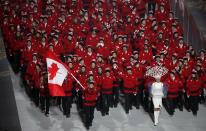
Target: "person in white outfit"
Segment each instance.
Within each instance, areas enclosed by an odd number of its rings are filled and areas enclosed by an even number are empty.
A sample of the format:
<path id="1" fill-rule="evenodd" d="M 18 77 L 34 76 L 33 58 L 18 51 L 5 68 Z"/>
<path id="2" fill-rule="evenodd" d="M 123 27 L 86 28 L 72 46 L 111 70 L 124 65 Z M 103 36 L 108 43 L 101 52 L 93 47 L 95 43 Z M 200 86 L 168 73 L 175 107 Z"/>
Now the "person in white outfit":
<path id="1" fill-rule="evenodd" d="M 151 86 L 151 94 L 152 100 L 154 107 L 154 125 L 156 126 L 158 123 L 158 119 L 160 112 L 160 110 L 162 106 L 162 99 L 164 96 L 164 87 L 162 82 L 160 81 L 161 77 L 162 76 L 155 76 L 156 82 L 154 82 Z"/>

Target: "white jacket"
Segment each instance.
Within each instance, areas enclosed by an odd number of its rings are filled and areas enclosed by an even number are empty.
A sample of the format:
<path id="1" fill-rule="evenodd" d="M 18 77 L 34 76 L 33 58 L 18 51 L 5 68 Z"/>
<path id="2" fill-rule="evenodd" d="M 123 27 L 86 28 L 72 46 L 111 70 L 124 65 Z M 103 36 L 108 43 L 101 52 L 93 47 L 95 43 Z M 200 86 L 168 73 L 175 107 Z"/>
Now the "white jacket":
<path id="1" fill-rule="evenodd" d="M 153 97 L 163 97 L 164 95 L 164 90 L 163 83 L 161 82 L 154 82 L 151 87 L 151 93 Z"/>

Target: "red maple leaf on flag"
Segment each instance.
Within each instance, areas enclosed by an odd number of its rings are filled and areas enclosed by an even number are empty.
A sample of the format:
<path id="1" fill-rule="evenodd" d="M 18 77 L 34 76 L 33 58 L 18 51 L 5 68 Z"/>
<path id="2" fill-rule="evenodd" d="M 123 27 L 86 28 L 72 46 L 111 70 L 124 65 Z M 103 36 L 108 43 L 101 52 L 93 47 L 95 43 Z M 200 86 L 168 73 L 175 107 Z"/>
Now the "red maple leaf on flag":
<path id="1" fill-rule="evenodd" d="M 56 76 L 57 72 L 59 69 L 57 65 L 58 64 L 52 63 L 48 70 L 49 74 L 49 80 L 51 80 Z"/>

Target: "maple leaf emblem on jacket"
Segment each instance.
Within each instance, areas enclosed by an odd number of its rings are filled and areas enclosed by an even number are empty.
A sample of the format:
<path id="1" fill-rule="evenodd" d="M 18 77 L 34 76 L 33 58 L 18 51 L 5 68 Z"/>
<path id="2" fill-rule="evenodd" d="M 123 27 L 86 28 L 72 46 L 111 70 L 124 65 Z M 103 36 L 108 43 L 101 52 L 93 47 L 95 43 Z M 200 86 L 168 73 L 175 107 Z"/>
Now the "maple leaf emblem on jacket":
<path id="1" fill-rule="evenodd" d="M 49 80 L 55 79 L 53 78 L 56 76 L 57 72 L 59 69 L 57 65 L 58 64 L 52 63 L 48 70 L 49 74 Z"/>

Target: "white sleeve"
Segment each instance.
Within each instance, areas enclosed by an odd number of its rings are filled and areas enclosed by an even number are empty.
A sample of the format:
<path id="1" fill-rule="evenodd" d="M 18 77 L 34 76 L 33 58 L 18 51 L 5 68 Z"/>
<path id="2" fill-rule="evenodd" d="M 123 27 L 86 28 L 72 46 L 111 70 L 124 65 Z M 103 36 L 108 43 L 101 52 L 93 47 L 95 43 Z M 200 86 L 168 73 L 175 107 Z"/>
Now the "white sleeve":
<path id="1" fill-rule="evenodd" d="M 162 85 L 162 90 L 164 88 L 164 84 L 162 82 L 161 87 Z"/>
<path id="2" fill-rule="evenodd" d="M 151 90 L 150 92 L 153 96 L 154 90 L 154 82 L 151 86 Z"/>

